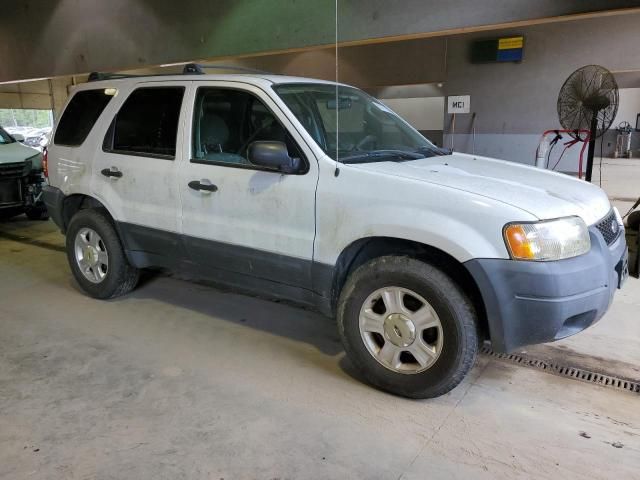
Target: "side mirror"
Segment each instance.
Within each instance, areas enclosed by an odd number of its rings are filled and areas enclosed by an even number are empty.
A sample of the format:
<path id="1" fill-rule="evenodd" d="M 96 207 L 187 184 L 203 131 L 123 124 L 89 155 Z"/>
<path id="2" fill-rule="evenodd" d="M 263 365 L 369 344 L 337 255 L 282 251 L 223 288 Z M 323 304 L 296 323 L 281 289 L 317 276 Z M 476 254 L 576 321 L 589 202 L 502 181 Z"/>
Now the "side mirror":
<path id="1" fill-rule="evenodd" d="M 247 157 L 252 164 L 260 166 L 283 173 L 296 173 L 299 169 L 300 163 L 299 159 L 294 159 L 289 156 L 287 147 L 283 142 L 273 141 L 257 141 L 249 144 Z"/>
<path id="2" fill-rule="evenodd" d="M 11 135 L 16 141 L 20 142 L 24 142 L 25 138 L 22 134 L 16 134 L 18 133 Z"/>

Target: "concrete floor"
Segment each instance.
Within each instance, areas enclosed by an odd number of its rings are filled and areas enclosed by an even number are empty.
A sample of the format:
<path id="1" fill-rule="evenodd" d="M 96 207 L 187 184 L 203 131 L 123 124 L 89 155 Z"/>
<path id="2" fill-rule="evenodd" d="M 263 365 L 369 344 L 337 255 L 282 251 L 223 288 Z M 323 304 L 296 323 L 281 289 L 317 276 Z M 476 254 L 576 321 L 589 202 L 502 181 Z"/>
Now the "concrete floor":
<path id="1" fill-rule="evenodd" d="M 640 396 L 614 391 L 481 357 L 469 377 L 449 395 L 430 401 L 410 401 L 376 391 L 360 382 L 344 357 L 333 322 L 309 311 L 229 293 L 174 278 L 152 276 L 130 296 L 104 303 L 82 295 L 73 282 L 62 250 L 63 238 L 50 223 L 36 223 L 21 219 L 0 225 L 0 479 L 200 479 L 271 479 L 334 478 L 392 479 L 637 478 L 640 465 Z M 614 335 L 638 342 L 637 312 L 640 301 L 640 282 L 632 279 L 609 315 L 596 327 L 566 342 L 588 339 L 586 349 L 598 344 L 597 335 Z M 638 349 L 630 357 L 608 344 L 599 351 L 638 365 Z M 621 324 L 630 330 L 617 333 Z"/>
<path id="2" fill-rule="evenodd" d="M 556 342 L 528 347 L 522 350 L 527 354 L 543 360 L 559 363 L 640 382 L 640 315 L 640 281 L 631 277 L 622 289 L 616 295 L 613 305 L 600 322 L 580 334 Z"/>

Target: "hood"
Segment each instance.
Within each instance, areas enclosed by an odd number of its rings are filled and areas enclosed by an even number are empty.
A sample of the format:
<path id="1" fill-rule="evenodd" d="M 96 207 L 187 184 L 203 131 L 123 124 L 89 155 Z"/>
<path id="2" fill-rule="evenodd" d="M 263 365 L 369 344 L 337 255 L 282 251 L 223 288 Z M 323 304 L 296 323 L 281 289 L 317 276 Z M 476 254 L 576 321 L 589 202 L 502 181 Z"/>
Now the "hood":
<path id="1" fill-rule="evenodd" d="M 400 162 L 382 162 L 355 164 L 351 165 L 356 168 L 379 172 L 387 175 L 406 178 L 460 190 L 505 203 L 525 211 L 540 219 L 548 219 L 576 215 L 580 216 L 588 225 L 592 225 L 605 216 L 611 208 L 609 200 L 604 191 L 596 186 L 570 176 L 517 163 L 464 154 L 455 153 L 450 155 Z"/>
<path id="2" fill-rule="evenodd" d="M 0 164 L 10 163 L 14 163 L 26 160 L 37 155 L 32 161 L 33 168 L 40 169 L 41 167 L 42 156 L 38 150 L 24 145 L 19 142 L 15 142 L 7 144 L 0 144 Z"/>

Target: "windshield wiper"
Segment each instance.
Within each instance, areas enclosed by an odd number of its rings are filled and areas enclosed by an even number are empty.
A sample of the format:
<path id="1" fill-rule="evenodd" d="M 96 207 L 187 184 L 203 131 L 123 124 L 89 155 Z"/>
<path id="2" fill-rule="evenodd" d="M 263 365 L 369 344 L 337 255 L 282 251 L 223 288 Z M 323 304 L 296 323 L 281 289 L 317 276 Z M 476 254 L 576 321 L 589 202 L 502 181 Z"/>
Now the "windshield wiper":
<path id="1" fill-rule="evenodd" d="M 452 150 L 445 148 L 441 148 L 436 146 L 430 147 L 424 146 L 415 150 L 415 152 L 424 154 L 427 158 L 437 156 L 441 156 L 452 155 Z"/>
<path id="2" fill-rule="evenodd" d="M 363 152 L 338 159 L 343 163 L 362 163 L 388 161 L 400 161 L 415 160 L 425 158 L 424 154 L 417 152 L 412 152 L 401 150 L 375 150 L 373 151 Z"/>

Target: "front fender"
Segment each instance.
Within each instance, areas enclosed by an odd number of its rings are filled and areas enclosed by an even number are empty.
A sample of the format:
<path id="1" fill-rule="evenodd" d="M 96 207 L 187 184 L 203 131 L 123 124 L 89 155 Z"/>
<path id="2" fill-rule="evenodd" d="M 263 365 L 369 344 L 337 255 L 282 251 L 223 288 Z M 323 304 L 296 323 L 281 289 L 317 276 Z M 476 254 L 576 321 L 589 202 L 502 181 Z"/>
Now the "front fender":
<path id="1" fill-rule="evenodd" d="M 439 249 L 462 263 L 475 258 L 510 258 L 501 233 L 506 222 L 504 213 L 498 215 L 493 210 L 468 212 L 464 215 L 455 215 L 449 212 L 436 212 L 422 208 L 402 208 L 396 205 L 358 209 L 357 214 L 350 214 L 343 210 L 319 220 L 320 228 L 316 243 L 316 254 L 314 260 L 327 265 L 335 265 L 340 253 L 350 245 L 361 239 L 373 237 L 385 237 L 411 241 Z M 523 219 L 521 212 L 514 212 L 513 218 Z M 323 223 L 327 228 L 322 228 Z"/>
<path id="2" fill-rule="evenodd" d="M 534 221 L 538 219 L 531 214 L 510 204 L 469 192 L 440 185 L 352 168 L 347 165 L 337 178 L 324 172 L 321 176 L 317 194 L 316 239 L 314 251 L 314 261 L 334 266 L 340 254 L 347 246 L 360 239 L 371 237 L 387 237 L 413 241 L 439 249 L 462 263 L 475 258 L 509 258 L 502 234 L 504 225 L 516 221 Z"/>

